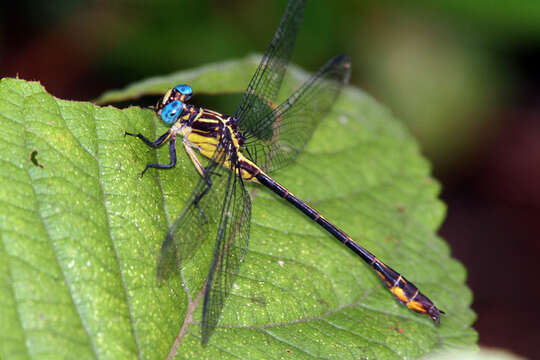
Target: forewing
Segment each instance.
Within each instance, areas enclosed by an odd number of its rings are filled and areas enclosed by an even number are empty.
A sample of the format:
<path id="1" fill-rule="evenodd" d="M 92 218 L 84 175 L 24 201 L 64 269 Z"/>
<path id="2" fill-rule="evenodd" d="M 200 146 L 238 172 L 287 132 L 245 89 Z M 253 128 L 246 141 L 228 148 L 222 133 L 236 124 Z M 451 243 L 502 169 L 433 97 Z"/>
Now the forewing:
<path id="1" fill-rule="evenodd" d="M 292 52 L 303 15 L 303 11 L 306 0 L 291 0 L 288 4 L 279 26 L 260 63 L 244 94 L 235 114 L 241 128 L 248 133 L 258 126 L 258 121 L 265 112 L 269 105 L 275 103 L 289 61 L 291 57 Z"/>
<path id="2" fill-rule="evenodd" d="M 241 263 L 247 251 L 250 227 L 251 207 L 251 201 L 243 182 L 236 169 L 229 173 L 226 195 L 223 205 L 216 240 L 212 262 L 207 279 L 202 318 L 202 345 L 207 343 L 218 322 L 225 301 L 228 296 L 239 269 Z"/>
<path id="3" fill-rule="evenodd" d="M 246 134 L 244 154 L 266 171 L 272 171 L 284 166 L 293 161 L 306 145 L 320 121 L 326 116 L 335 102 L 343 87 L 349 80 L 351 68 L 349 56 L 341 55 L 332 59 L 307 81 L 283 103 L 260 119 L 257 126 L 252 128 Z"/>

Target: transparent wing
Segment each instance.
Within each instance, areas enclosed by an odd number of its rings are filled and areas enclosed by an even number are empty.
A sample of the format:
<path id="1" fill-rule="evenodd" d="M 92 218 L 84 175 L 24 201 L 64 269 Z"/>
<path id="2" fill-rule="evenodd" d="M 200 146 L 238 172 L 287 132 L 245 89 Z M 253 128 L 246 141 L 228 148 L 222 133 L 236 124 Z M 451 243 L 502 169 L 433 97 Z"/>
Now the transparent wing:
<path id="1" fill-rule="evenodd" d="M 270 104 L 275 103 L 288 63 L 291 57 L 292 52 L 303 15 L 303 11 L 306 0 L 291 0 L 288 4 L 279 26 L 262 59 L 242 98 L 234 116 L 239 122 L 239 126 L 243 129 L 248 132 L 253 128 L 258 126 L 258 120 L 264 113 Z"/>
<path id="2" fill-rule="evenodd" d="M 227 171 L 219 164 L 223 161 L 215 156 L 206 167 L 205 176 L 200 179 L 182 211 L 170 227 L 163 242 L 157 270 L 158 280 L 165 280 L 178 271 L 182 263 L 193 256 L 198 247 L 207 240 L 210 226 L 216 228 L 221 212 L 220 207 L 227 191 L 228 182 Z"/>
<path id="3" fill-rule="evenodd" d="M 250 227 L 251 207 L 251 202 L 238 171 L 234 169 L 229 171 L 227 191 L 223 203 L 220 221 L 217 233 L 214 254 L 207 279 L 202 318 L 202 344 L 206 345 L 217 324 L 226 299 L 229 294 L 234 281 L 238 273 L 239 267 L 247 251 Z"/>
<path id="4" fill-rule="evenodd" d="M 349 79 L 351 68 L 349 56 L 341 55 L 332 59 L 326 64 L 285 101 L 273 110 L 267 110 L 266 114 L 259 119 L 257 125 L 250 128 L 245 134 L 246 138 L 243 150 L 244 154 L 266 171 L 270 172 L 286 165 L 293 161 L 306 145 L 320 121 L 327 115 L 342 89 Z"/>

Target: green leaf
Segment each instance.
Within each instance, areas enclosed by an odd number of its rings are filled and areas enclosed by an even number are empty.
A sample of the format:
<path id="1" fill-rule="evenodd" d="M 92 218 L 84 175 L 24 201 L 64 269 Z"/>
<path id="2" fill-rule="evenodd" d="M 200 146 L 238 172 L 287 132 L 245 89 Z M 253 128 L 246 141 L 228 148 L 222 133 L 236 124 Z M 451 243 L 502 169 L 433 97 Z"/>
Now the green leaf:
<path id="1" fill-rule="evenodd" d="M 38 83 L 12 79 L 0 80 L 0 299 L 0 358 L 163 358 L 168 355 L 182 327 L 176 357 L 184 359 L 225 358 L 393 358 L 414 358 L 474 344 L 478 336 L 470 327 L 475 315 L 469 308 L 473 296 L 464 284 L 466 273 L 462 265 L 450 257 L 448 246 L 435 234 L 443 219 L 445 208 L 437 198 L 440 188 L 415 142 L 390 112 L 358 89 L 348 87 L 331 114 L 317 130 L 310 144 L 295 164 L 274 174 L 274 178 L 321 212 L 360 243 L 413 282 L 445 312 L 438 327 L 426 316 L 414 313 L 397 302 L 367 265 L 295 209 L 260 186 L 250 186 L 253 203 L 250 247 L 217 329 L 205 349 L 200 344 L 201 305 L 194 310 L 206 275 L 213 244 L 209 240 L 182 270 L 183 281 L 178 277 L 161 286 L 156 281 L 156 263 L 167 226 L 176 218 L 199 176 L 182 150 L 176 167 L 168 171 L 150 171 L 141 179 L 139 175 L 147 162 L 168 162 L 167 146 L 155 152 L 137 139 L 123 137 L 124 131 L 140 132 L 153 139 L 167 130 L 150 111 L 134 107 L 122 110 L 53 98 Z M 107 93 L 101 100 L 124 100 L 149 93 L 162 93 L 174 83 L 189 82 L 197 93 L 243 92 L 258 60 L 250 57 L 140 82 L 123 91 Z M 287 93 L 307 75 L 293 66 L 286 88 Z M 183 323 L 193 315 L 193 323 Z"/>

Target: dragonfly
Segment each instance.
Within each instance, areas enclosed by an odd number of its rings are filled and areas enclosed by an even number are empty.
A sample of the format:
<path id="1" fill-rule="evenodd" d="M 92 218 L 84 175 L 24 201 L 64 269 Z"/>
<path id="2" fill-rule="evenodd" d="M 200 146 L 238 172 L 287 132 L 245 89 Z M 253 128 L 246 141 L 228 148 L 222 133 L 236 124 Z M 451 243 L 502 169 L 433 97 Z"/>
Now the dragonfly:
<path id="1" fill-rule="evenodd" d="M 253 182 L 261 184 L 294 206 L 342 243 L 374 269 L 385 285 L 399 302 L 416 312 L 428 315 L 435 323 L 439 324 L 441 310 L 411 282 L 387 265 L 267 174 L 293 162 L 306 145 L 320 121 L 327 115 L 350 77 L 351 65 L 349 57 L 345 55 L 336 56 L 324 65 L 280 105 L 274 105 L 293 49 L 302 18 L 306 0 L 290 0 L 277 29 L 233 116 L 226 115 L 187 103 L 193 95 L 193 89 L 187 84 L 178 85 L 168 91 L 154 108 L 157 116 L 170 126 L 169 130 L 153 141 L 139 133 L 124 133 L 138 138 L 151 147 L 156 148 L 168 142 L 170 162 L 166 164 L 148 163 L 140 176 L 150 169 L 172 169 L 177 163 L 176 144 L 179 139 L 200 177 L 184 208 L 170 227 L 163 242 L 157 270 L 158 278 L 165 279 L 192 256 L 209 235 L 209 228 L 213 226 L 216 230 L 214 251 L 205 284 L 201 326 L 201 343 L 206 346 L 217 325 L 225 302 L 230 292 L 248 248 L 251 213 L 251 200 L 246 188 L 246 183 Z"/>

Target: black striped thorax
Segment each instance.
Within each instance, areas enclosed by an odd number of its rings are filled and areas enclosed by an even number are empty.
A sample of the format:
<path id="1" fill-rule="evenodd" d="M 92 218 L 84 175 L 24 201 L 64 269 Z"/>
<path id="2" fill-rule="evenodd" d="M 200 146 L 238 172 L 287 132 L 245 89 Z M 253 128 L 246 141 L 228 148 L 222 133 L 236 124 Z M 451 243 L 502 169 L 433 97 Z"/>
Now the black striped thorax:
<path id="1" fill-rule="evenodd" d="M 213 137 L 219 139 L 223 134 L 223 132 L 226 128 L 226 124 L 228 117 L 224 115 L 214 111 L 202 108 L 198 108 L 195 117 L 193 117 L 188 125 L 190 126 L 192 131 L 202 136 Z"/>
<path id="2" fill-rule="evenodd" d="M 238 159 L 244 140 L 244 136 L 237 130 L 237 122 L 235 118 L 209 109 L 199 108 L 192 105 L 187 105 L 179 119 L 174 124 L 171 128 L 171 133 L 184 137 L 184 143 L 191 144 L 194 148 L 198 149 L 201 154 L 207 157 L 212 157 L 221 142 L 224 146 L 222 148 L 228 153 L 231 160 Z"/>
<path id="3" fill-rule="evenodd" d="M 224 136 L 231 139 L 234 145 L 237 147 L 242 146 L 244 137 L 237 129 L 237 123 L 236 119 L 213 110 L 202 108 L 192 108 L 196 111 L 194 112 L 190 109 L 193 114 L 184 120 L 191 129 L 191 131 L 201 136 L 209 138 L 215 138 L 219 140 Z"/>

